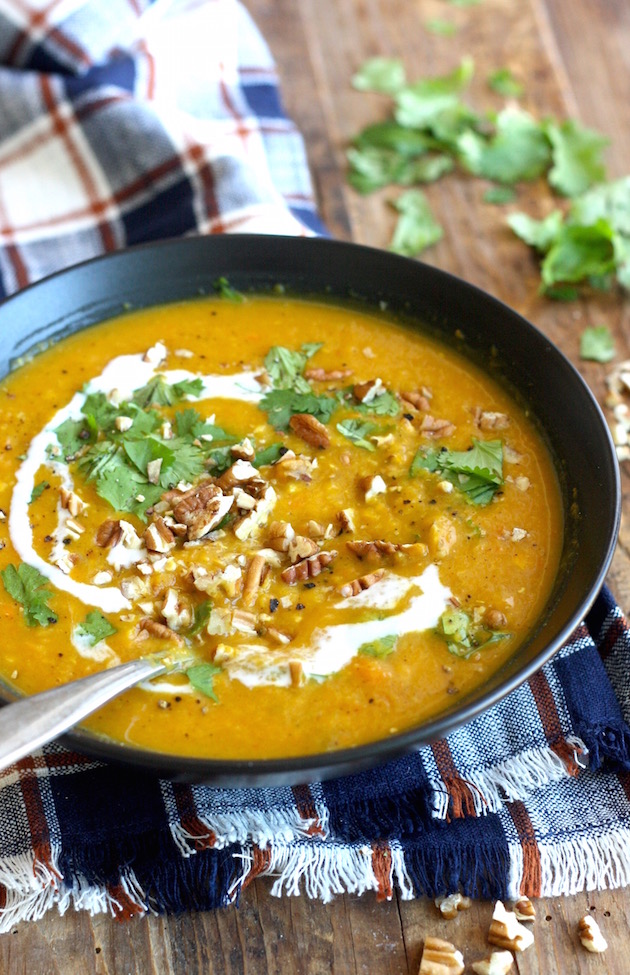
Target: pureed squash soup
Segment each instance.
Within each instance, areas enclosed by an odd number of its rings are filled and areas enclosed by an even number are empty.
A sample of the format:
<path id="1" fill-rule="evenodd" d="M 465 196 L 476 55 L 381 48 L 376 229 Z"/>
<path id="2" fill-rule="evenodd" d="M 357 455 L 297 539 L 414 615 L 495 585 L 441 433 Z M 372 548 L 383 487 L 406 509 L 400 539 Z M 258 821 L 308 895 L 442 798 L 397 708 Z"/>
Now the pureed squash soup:
<path id="1" fill-rule="evenodd" d="M 381 739 L 431 718 L 486 680 L 516 650 L 545 606 L 558 568 L 563 527 L 561 496 L 551 458 L 534 425 L 506 391 L 464 357 L 420 332 L 354 309 L 282 297 L 240 297 L 225 286 L 223 296 L 134 312 L 67 337 L 14 371 L 1 384 L 0 611 L 3 621 L 0 672 L 17 690 L 30 694 L 139 656 L 165 652 L 181 669 L 125 693 L 86 722 L 93 731 L 125 743 L 187 756 L 258 759 L 324 752 Z"/>

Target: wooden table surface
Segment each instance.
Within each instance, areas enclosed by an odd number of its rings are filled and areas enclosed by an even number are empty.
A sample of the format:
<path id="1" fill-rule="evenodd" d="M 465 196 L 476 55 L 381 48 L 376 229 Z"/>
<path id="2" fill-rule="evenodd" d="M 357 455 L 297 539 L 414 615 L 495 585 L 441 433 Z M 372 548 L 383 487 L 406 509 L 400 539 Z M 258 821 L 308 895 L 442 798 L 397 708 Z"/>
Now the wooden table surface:
<path id="1" fill-rule="evenodd" d="M 625 0 L 484 0 L 468 6 L 441 0 L 245 0 L 277 58 L 287 109 L 304 134 L 322 215 L 335 236 L 385 248 L 392 230 L 393 216 L 385 204 L 386 193 L 361 198 L 344 183 L 344 151 L 350 137 L 363 125 L 376 120 L 385 110 L 382 98 L 354 92 L 349 80 L 363 60 L 373 55 L 402 56 L 411 77 L 447 72 L 467 53 L 474 57 L 477 69 L 471 95 L 474 105 L 499 108 L 503 102 L 485 87 L 489 71 L 508 65 L 526 86 L 522 105 L 537 115 L 573 116 L 611 138 L 606 160 L 611 178 L 630 172 L 630 4 Z M 454 921 L 440 921 L 433 905 L 425 901 L 377 903 L 374 895 L 339 897 L 329 906 L 300 898 L 272 899 L 267 881 L 258 880 L 244 893 L 239 909 L 118 923 L 107 917 L 71 913 L 62 918 L 52 912 L 39 922 L 22 924 L 0 938 L 0 973 L 10 975 L 225 975 L 274 973 L 416 975 L 426 934 L 450 938 L 472 959 L 482 957 L 492 905 L 480 903 Z M 562 305 L 538 297 L 536 267 L 526 247 L 505 228 L 501 209 L 482 203 L 480 181 L 452 175 L 428 189 L 431 205 L 445 229 L 444 239 L 423 256 L 429 262 L 457 274 L 507 302 L 543 329 L 580 369 L 602 403 L 606 366 L 578 361 L 579 334 L 586 325 L 607 323 L 615 335 L 619 356 L 629 355 L 630 303 L 616 293 Z M 538 902 L 535 946 L 516 959 L 519 975 L 627 975 L 630 971 L 630 891 L 583 894 Z M 626 611 L 630 608 L 630 529 L 626 518 L 608 581 Z M 589 911 L 599 920 L 610 945 L 604 956 L 588 955 L 575 939 L 577 919 Z M 550 196 L 541 185 L 529 185 L 519 191 L 519 203 L 529 212 L 542 214 Z M 426 21 L 435 17 L 450 19 L 459 28 L 451 38 L 427 32 Z M 630 512 L 629 479 L 624 472 L 624 510 Z"/>

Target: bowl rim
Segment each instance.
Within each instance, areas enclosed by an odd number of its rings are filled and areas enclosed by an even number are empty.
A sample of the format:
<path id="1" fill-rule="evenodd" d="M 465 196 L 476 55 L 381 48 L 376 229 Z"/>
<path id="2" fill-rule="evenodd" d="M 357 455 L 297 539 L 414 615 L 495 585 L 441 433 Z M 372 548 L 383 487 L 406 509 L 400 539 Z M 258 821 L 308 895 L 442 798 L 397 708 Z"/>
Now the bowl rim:
<path id="1" fill-rule="evenodd" d="M 614 510 L 609 511 L 608 542 L 594 571 L 591 585 L 562 627 L 545 647 L 496 686 L 484 691 L 485 683 L 473 690 L 473 698 L 409 729 L 372 742 L 333 751 L 270 759 L 219 759 L 177 755 L 126 744 L 81 728 L 74 729 L 60 738 L 67 746 L 105 760 L 144 769 L 171 779 L 204 783 L 212 786 L 257 787 L 298 783 L 342 776 L 394 759 L 442 738 L 495 705 L 526 681 L 551 659 L 580 623 L 592 605 L 603 584 L 615 550 L 621 514 L 621 493 L 620 476 L 611 434 L 602 411 L 593 393 L 579 372 L 561 350 L 535 325 L 508 305 L 481 288 L 437 267 L 361 244 L 321 237 L 270 237 L 266 235 L 235 234 L 177 238 L 150 242 L 91 258 L 58 271 L 5 298 L 0 304 L 0 326 L 7 312 L 49 288 L 69 281 L 81 274 L 120 263 L 175 250 L 185 254 L 188 249 L 231 250 L 272 249 L 282 246 L 316 252 L 325 249 L 331 256 L 355 254 L 358 261 L 378 261 L 391 266 L 404 266 L 407 271 L 423 276 L 435 287 L 463 289 L 474 302 L 479 302 L 516 322 L 544 343 L 581 389 L 586 401 L 598 417 L 604 449 L 610 454 L 609 477 Z M 0 682 L 0 705 L 21 697 Z M 115 316 L 111 309 L 105 317 L 86 322 L 76 330 Z M 303 293 L 304 298 L 316 297 L 317 290 Z M 164 303 L 149 300 L 144 308 Z M 278 267 L 275 278 L 282 278 L 283 269 Z M 200 296 L 190 293 L 189 299 Z"/>

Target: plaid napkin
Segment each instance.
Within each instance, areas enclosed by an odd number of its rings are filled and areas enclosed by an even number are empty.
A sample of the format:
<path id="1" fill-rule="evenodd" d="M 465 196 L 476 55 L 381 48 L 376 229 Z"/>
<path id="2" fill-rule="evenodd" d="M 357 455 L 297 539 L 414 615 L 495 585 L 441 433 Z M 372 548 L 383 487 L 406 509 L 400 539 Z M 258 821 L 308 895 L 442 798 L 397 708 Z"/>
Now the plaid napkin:
<path id="1" fill-rule="evenodd" d="M 53 905 L 127 917 L 143 913 L 211 908 L 232 902 L 255 876 L 274 875 L 274 894 L 305 893 L 328 901 L 335 893 L 376 890 L 379 897 L 433 895 L 459 889 L 480 898 L 549 895 L 630 884 L 630 635 L 622 613 L 604 589 L 586 620 L 549 665 L 511 696 L 446 739 L 375 770 L 334 781 L 265 790 L 217 790 L 165 781 L 98 762 L 53 743 L 0 775 L 0 932 L 22 919 L 36 919 Z M 132 243 L 182 234 L 242 231 L 300 234 L 324 231 L 316 216 L 302 141 L 281 110 L 270 53 L 244 9 L 232 0 L 135 0 L 78 0 L 55 6 L 36 0 L 15 0 L 0 7 L 0 207 L 0 293 L 7 294 L 63 266 Z"/>

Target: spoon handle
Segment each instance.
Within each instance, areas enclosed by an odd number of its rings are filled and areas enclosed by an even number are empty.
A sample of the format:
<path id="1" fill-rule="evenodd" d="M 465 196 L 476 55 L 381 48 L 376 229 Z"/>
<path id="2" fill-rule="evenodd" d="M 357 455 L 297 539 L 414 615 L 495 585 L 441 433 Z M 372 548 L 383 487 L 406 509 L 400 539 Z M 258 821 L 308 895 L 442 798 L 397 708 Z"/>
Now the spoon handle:
<path id="1" fill-rule="evenodd" d="M 0 770 L 4 769 L 43 744 L 52 740 L 123 691 L 144 680 L 164 673 L 169 667 L 160 659 L 140 658 L 14 702 L 0 709 Z"/>

